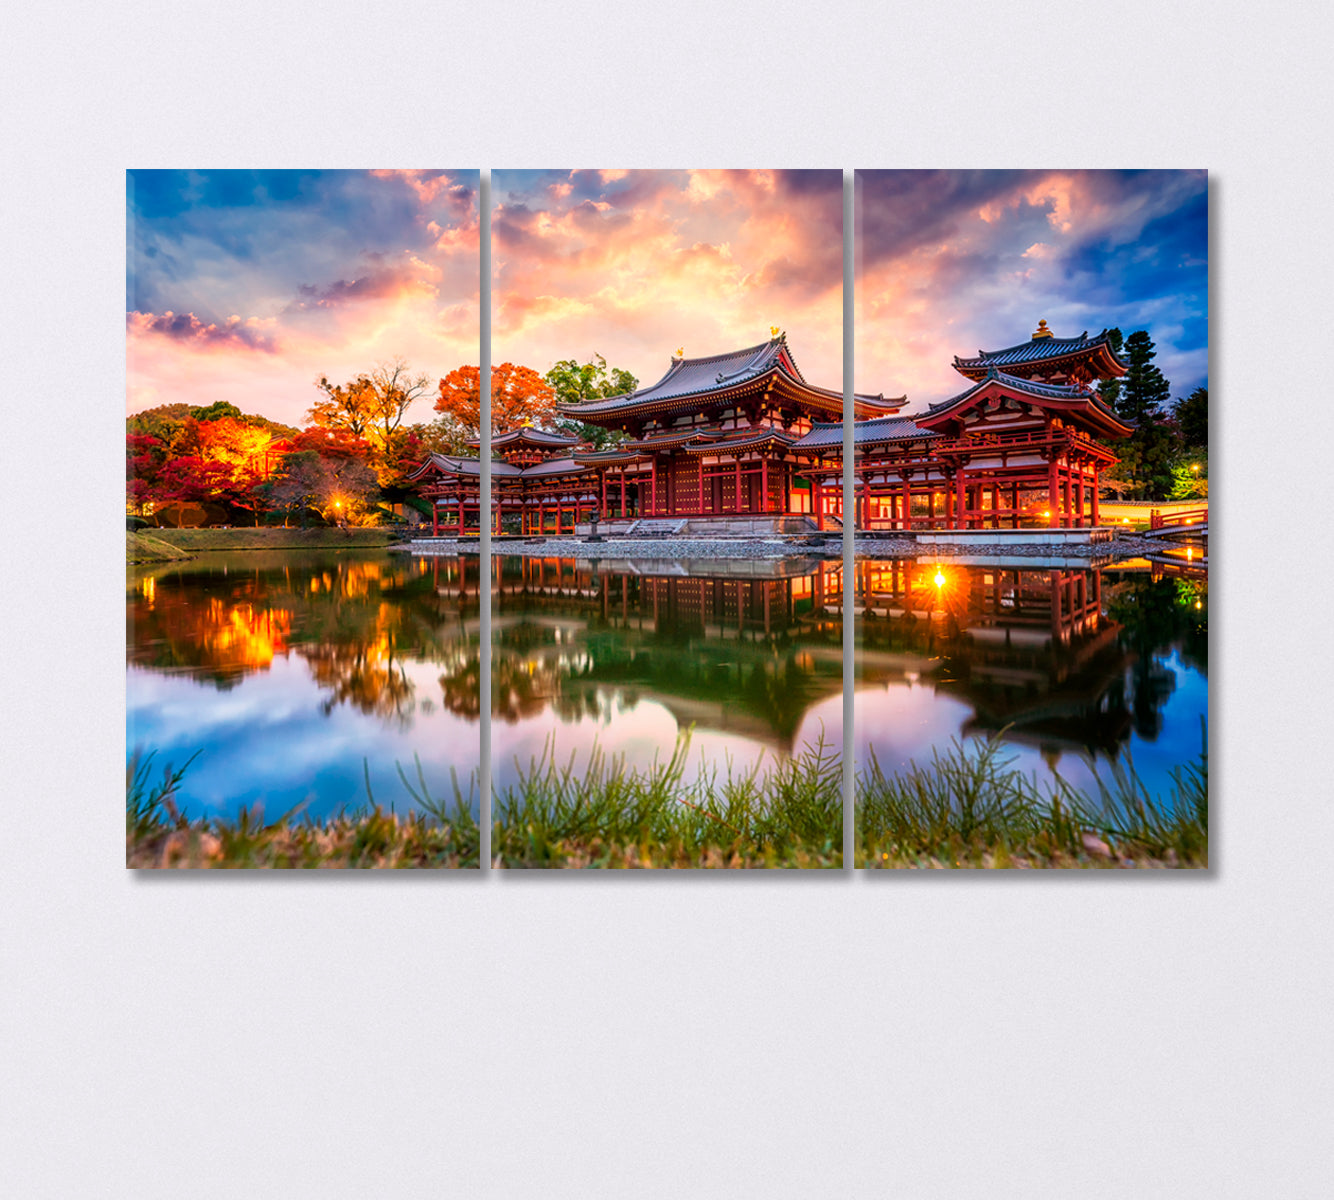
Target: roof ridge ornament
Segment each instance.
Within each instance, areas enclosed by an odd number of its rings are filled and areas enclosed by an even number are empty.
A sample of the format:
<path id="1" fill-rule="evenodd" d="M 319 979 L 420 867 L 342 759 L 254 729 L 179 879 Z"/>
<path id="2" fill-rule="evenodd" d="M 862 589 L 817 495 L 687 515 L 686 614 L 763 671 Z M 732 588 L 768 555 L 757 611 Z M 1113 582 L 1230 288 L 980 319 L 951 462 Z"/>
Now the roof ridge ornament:
<path id="1" fill-rule="evenodd" d="M 1046 319 L 1040 319 L 1036 330 L 1032 336 L 1031 340 L 1035 340 L 1054 337 L 1053 332 L 1049 329 Z"/>

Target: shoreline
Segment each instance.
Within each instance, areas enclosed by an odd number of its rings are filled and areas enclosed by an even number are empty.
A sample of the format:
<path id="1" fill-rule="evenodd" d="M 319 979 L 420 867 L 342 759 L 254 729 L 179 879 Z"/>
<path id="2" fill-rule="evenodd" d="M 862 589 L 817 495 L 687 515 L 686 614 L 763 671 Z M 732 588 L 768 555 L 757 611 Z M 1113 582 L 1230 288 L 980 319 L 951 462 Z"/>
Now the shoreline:
<path id="1" fill-rule="evenodd" d="M 843 558 L 842 539 L 772 538 L 705 539 L 665 538 L 606 538 L 594 543 L 579 537 L 552 537 L 540 539 L 492 541 L 491 556 L 635 560 L 639 561 L 697 559 L 740 560 L 775 560 L 811 557 L 835 562 Z M 1098 566 L 1162 552 L 1162 543 L 1121 533 L 1111 542 L 1080 544 L 1037 543 L 1030 545 L 983 542 L 967 545 L 921 545 L 912 537 L 857 537 L 854 542 L 854 557 L 858 560 L 903 559 L 957 560 L 984 557 L 1077 560 Z M 478 538 L 449 539 L 411 539 L 393 548 L 422 557 L 481 555 Z"/>

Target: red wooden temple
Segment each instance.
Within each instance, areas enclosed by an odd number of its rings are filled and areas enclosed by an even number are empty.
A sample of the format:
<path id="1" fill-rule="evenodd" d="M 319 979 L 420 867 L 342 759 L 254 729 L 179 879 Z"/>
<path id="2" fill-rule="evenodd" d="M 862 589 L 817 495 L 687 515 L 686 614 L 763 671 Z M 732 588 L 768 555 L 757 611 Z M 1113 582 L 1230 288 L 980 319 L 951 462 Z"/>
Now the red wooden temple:
<path id="1" fill-rule="evenodd" d="M 492 437 L 492 523 L 497 532 L 509 525 L 528 535 L 571 532 L 588 519 L 768 519 L 809 516 L 819 529 L 842 514 L 842 394 L 806 383 L 783 336 L 764 344 L 709 358 L 675 357 L 659 382 L 631 393 L 560 408 L 565 417 L 619 432 L 625 439 L 613 448 L 594 451 L 568 435 L 522 426 Z M 953 363 L 971 383 L 965 391 L 913 415 L 898 415 L 908 398 L 854 395 L 855 496 L 857 525 L 869 529 L 1003 528 L 1038 523 L 1067 528 L 1098 524 L 1098 477 L 1117 457 L 1102 442 L 1128 437 L 1132 430 L 1098 399 L 1093 382 L 1123 375 L 1128 365 L 1113 352 L 1105 334 L 1059 339 L 1041 321 L 1031 340 Z M 434 455 L 411 478 L 435 504 L 434 532 L 466 533 L 480 528 L 479 464 L 477 458 Z"/>

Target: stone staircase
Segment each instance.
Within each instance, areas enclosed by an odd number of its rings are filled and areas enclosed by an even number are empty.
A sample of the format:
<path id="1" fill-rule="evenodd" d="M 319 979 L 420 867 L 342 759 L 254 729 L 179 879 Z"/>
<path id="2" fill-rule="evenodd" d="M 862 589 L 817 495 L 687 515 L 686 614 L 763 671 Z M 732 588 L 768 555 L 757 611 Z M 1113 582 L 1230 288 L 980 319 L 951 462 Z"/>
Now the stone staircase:
<path id="1" fill-rule="evenodd" d="M 711 518 L 690 518 L 685 523 L 688 536 L 748 538 L 813 534 L 818 531 L 813 518 L 803 515 L 792 516 L 746 516 Z"/>
<path id="2" fill-rule="evenodd" d="M 673 537 L 682 534 L 688 525 L 688 521 L 684 519 L 640 519 L 633 522 L 627 531 L 626 536 L 647 538 L 654 537 Z"/>

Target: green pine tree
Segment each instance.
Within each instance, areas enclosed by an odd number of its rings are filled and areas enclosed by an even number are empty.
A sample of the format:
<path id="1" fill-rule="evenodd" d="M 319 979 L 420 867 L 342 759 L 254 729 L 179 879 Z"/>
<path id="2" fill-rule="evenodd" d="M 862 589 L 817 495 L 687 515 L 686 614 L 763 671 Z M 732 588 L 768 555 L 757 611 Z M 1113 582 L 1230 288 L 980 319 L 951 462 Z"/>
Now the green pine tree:
<path id="1" fill-rule="evenodd" d="M 1097 392 L 1102 402 L 1115 412 L 1119 411 L 1118 406 L 1122 383 L 1120 379 L 1103 379 L 1098 383 Z M 1103 331 L 1107 334 L 1109 347 L 1118 355 L 1122 354 L 1123 346 L 1123 336 L 1120 328 L 1114 327 Z"/>
<path id="2" fill-rule="evenodd" d="M 1181 432 L 1183 442 L 1186 447 L 1200 449 L 1207 449 L 1209 432 L 1208 417 L 1208 387 L 1198 387 L 1187 397 L 1177 402 L 1175 413 Z"/>
<path id="3" fill-rule="evenodd" d="M 1121 382 L 1116 410 L 1119 416 L 1130 422 L 1161 421 L 1170 398 L 1170 384 L 1152 360 L 1156 355 L 1154 344 L 1147 331 L 1141 330 L 1131 334 L 1124 342 L 1125 357 L 1129 360 L 1129 369 Z"/>
<path id="4" fill-rule="evenodd" d="M 1173 469 L 1180 456 L 1181 448 L 1176 434 L 1165 422 L 1167 405 L 1170 399 L 1170 384 L 1153 361 L 1157 351 L 1147 331 L 1139 330 L 1124 340 L 1124 356 L 1130 364 L 1116 395 L 1114 409 L 1119 417 L 1136 427 L 1131 437 L 1117 447 L 1126 478 L 1132 482 L 1132 495 L 1144 499 L 1162 499 L 1170 494 L 1174 486 Z"/>

